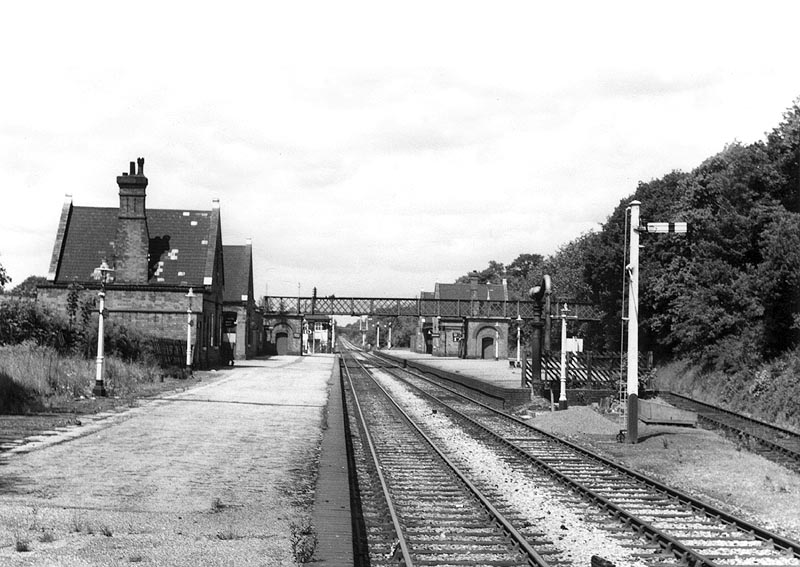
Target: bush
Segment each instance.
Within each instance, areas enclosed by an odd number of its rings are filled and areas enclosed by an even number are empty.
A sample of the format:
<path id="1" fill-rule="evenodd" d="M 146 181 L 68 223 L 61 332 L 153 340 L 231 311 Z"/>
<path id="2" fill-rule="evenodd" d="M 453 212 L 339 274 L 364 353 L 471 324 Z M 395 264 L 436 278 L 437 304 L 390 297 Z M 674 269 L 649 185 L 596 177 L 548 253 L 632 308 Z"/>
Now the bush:
<path id="1" fill-rule="evenodd" d="M 38 345 L 31 341 L 20 344 L 0 347 L 0 403 L 0 411 L 10 412 L 26 411 L 61 398 L 71 399 L 90 396 L 96 374 L 96 362 L 77 355 L 59 353 L 54 347 Z M 104 380 L 108 393 L 113 396 L 127 396 L 135 393 L 140 384 L 155 382 L 162 375 L 158 365 L 146 362 L 128 362 L 115 356 L 106 356 Z"/>
<path id="2" fill-rule="evenodd" d="M 0 413 L 10 414 L 25 413 L 37 407 L 37 398 L 35 392 L 15 381 L 5 372 L 0 371 Z"/>

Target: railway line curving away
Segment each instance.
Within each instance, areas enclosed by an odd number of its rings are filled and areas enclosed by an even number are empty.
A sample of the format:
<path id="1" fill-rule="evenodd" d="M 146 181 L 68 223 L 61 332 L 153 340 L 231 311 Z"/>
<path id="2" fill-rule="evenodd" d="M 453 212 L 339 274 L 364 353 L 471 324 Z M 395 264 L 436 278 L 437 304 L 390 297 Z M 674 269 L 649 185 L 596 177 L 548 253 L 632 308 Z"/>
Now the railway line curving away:
<path id="1" fill-rule="evenodd" d="M 712 429 L 719 429 L 738 438 L 743 444 L 753 451 L 800 474 L 800 432 L 783 428 L 679 394 L 672 392 L 662 392 L 658 395 L 678 408 L 692 411 L 696 413 L 701 424 Z"/>

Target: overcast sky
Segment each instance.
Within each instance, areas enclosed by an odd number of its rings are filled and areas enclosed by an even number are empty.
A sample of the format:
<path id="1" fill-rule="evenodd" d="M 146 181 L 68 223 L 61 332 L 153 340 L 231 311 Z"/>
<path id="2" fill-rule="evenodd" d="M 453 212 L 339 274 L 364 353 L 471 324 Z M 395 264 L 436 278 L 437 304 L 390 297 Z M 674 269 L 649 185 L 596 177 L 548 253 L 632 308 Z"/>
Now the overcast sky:
<path id="1" fill-rule="evenodd" d="M 136 157 L 145 156 L 149 208 L 207 209 L 220 198 L 224 244 L 240 244 L 253 238 L 256 295 L 309 294 L 315 285 L 321 295 L 409 297 L 497 260 L 508 264 L 520 253 L 549 254 L 585 231 L 595 229 L 637 185 L 677 169 L 690 170 L 734 140 L 751 144 L 777 125 L 800 91 L 800 68 L 797 61 L 800 2 L 776 2 L 650 2 L 427 2 L 173 2 L 96 2 L 15 2 L 4 5 L 0 22 L 2 86 L 0 90 L 0 262 L 17 284 L 29 275 L 46 275 L 65 193 L 72 194 L 75 206 L 119 206 L 116 178 Z"/>

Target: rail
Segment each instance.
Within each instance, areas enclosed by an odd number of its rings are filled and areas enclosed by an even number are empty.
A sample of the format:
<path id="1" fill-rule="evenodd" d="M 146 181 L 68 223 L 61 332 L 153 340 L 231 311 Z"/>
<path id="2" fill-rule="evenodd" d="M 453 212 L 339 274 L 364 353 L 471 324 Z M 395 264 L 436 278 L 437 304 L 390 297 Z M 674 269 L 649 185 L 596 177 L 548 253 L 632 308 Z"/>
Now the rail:
<path id="1" fill-rule="evenodd" d="M 518 418 L 446 386 L 433 382 L 428 378 L 410 370 L 398 367 L 398 370 L 412 374 L 478 406 L 492 413 L 522 426 L 554 442 L 622 474 L 644 485 L 649 486 L 698 512 L 710 518 L 714 518 L 779 549 L 790 553 L 796 558 L 800 558 L 800 543 L 788 539 L 718 509 L 676 489 L 667 486 L 649 477 L 623 466 L 580 446 L 534 427 Z M 551 474 L 564 478 L 566 483 L 583 493 L 616 516 L 637 527 L 640 531 L 660 540 L 666 549 L 673 550 L 679 557 L 682 553 L 684 558 L 693 557 L 693 565 L 714 565 L 711 561 L 686 547 L 670 536 L 659 531 L 586 488 L 567 477 L 543 461 L 518 448 L 517 450 L 528 457 L 542 470 L 553 470 Z M 493 436 L 503 439 L 501 435 L 472 418 L 448 406 L 451 410 L 461 414 L 465 420 L 487 431 Z M 434 397 L 429 393 L 425 393 L 426 397 Z M 516 445 L 504 440 L 510 446 Z"/>

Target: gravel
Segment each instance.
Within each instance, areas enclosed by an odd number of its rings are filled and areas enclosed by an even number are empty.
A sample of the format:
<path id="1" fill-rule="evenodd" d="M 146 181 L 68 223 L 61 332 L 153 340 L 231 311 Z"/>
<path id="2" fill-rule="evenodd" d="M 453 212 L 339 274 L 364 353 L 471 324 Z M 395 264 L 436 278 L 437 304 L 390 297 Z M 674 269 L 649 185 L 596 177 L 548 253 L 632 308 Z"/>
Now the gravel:
<path id="1" fill-rule="evenodd" d="M 318 443 L 333 357 L 277 357 L 264 361 L 253 361 L 225 373 L 215 382 L 136 409 L 129 418 L 76 440 L 0 459 L 0 566 L 97 566 L 133 564 L 180 566 L 211 565 L 295 565 L 290 548 L 291 524 L 309 511 L 296 506 L 298 484 L 309 472 Z M 30 552 L 16 551 L 20 541 L 29 541 Z"/>
<path id="2" fill-rule="evenodd" d="M 624 548 L 604 530 L 583 519 L 578 508 L 566 506 L 551 489 L 545 490 L 530 478 L 509 469 L 501 457 L 490 448 L 461 431 L 460 427 L 440 412 L 433 414 L 433 407 L 413 394 L 384 373 L 377 372 L 382 384 L 395 396 L 414 417 L 428 423 L 449 451 L 459 454 L 467 464 L 468 472 L 472 477 L 494 485 L 505 501 L 521 513 L 559 549 L 563 551 L 565 558 L 577 565 L 589 565 L 593 555 L 599 555 L 621 567 L 644 567 L 644 563 L 634 557 L 632 553 Z"/>

